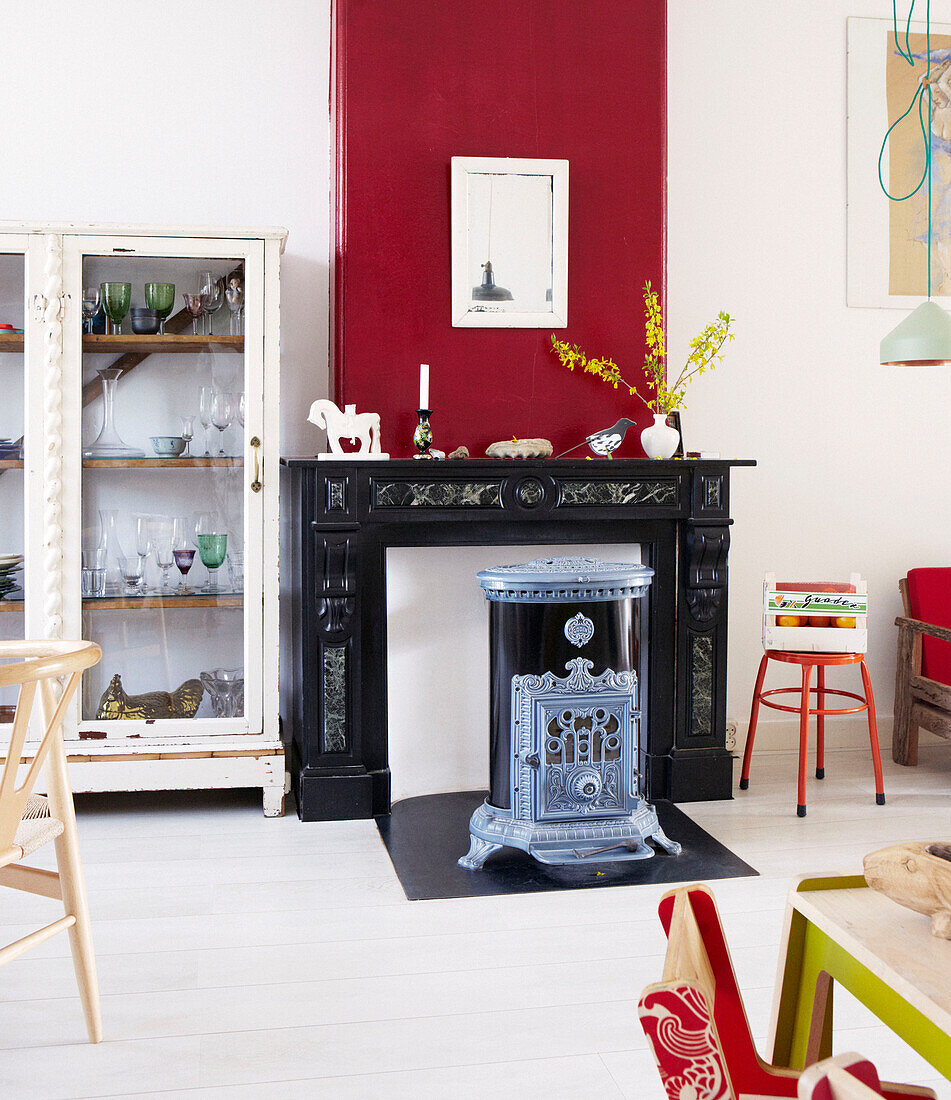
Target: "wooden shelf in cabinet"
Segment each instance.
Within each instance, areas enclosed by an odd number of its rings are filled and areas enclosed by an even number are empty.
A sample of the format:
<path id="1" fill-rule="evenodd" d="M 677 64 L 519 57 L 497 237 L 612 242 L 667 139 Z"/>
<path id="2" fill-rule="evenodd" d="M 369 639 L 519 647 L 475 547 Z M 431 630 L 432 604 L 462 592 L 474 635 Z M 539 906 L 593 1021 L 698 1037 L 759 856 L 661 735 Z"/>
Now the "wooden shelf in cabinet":
<path id="1" fill-rule="evenodd" d="M 115 610 L 138 611 L 165 608 L 206 608 L 210 607 L 231 608 L 241 608 L 243 604 L 243 595 L 239 593 L 227 593 L 218 595 L 202 594 L 182 596 L 109 597 L 85 599 L 82 602 L 83 610 Z M 2 599 L 0 603 L 0 612 L 22 612 L 24 608 L 24 600 L 20 599 Z"/>
<path id="2" fill-rule="evenodd" d="M 22 459 L 0 459 L 0 470 L 13 469 L 23 469 L 24 463 Z"/>
<path id="3" fill-rule="evenodd" d="M 16 334 L 0 332 L 0 353 L 22 353 L 24 349 L 24 336 L 21 334 Z"/>
<path id="4" fill-rule="evenodd" d="M 244 352 L 244 336 L 172 334 L 167 333 L 163 335 L 83 335 L 83 350 L 87 353 L 132 353 L 147 354 L 188 353 L 205 351 Z M 20 340 L 22 350 L 22 337 L 11 337 Z"/>
<path id="5" fill-rule="evenodd" d="M 198 593 L 184 596 L 144 596 L 136 597 L 110 596 L 83 600 L 83 610 L 119 610 L 136 611 L 166 608 L 206 608 L 210 607 L 239 608 L 243 607 L 243 595 L 239 593 L 206 594 Z"/>
<path id="6" fill-rule="evenodd" d="M 214 456 L 204 457 L 199 456 L 186 458 L 164 457 L 125 458 L 117 459 L 83 459 L 82 468 L 104 469 L 113 468 L 173 468 L 184 467 L 201 468 L 205 467 L 226 468 L 243 466 L 243 458 L 236 456 Z"/>

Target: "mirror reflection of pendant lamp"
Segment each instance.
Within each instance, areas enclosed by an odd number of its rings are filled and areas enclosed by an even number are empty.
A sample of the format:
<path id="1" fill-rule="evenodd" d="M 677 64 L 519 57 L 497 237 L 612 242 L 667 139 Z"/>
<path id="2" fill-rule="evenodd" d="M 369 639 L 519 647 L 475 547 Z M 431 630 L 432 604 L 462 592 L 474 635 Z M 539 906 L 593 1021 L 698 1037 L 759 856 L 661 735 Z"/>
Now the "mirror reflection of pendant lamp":
<path id="1" fill-rule="evenodd" d="M 490 175 L 489 180 L 490 186 L 488 220 L 488 231 L 487 252 L 489 259 L 482 265 L 483 273 L 481 285 L 472 288 L 472 301 L 514 301 L 512 293 L 508 289 L 496 285 L 491 258 L 492 253 L 491 248 L 493 196 L 493 180 Z"/>
<path id="2" fill-rule="evenodd" d="M 922 303 L 880 342 L 880 362 L 884 365 L 922 366 L 927 365 L 951 365 L 951 316 L 931 299 L 932 289 L 932 131 L 933 96 L 931 84 L 931 50 L 930 27 L 931 0 L 927 0 L 926 27 L 926 72 L 918 86 L 909 108 L 888 128 L 881 148 L 878 166 L 880 187 L 891 201 L 903 201 L 910 199 L 927 183 L 927 301 Z M 916 107 L 924 145 L 925 165 L 921 178 L 914 189 L 902 196 L 892 195 L 885 186 L 882 176 L 882 161 L 891 133 Z M 913 69 L 915 64 L 909 41 L 911 20 L 916 0 L 911 0 L 905 32 L 905 50 L 900 45 L 898 32 L 897 9 L 893 7 L 893 34 L 897 51 Z"/>

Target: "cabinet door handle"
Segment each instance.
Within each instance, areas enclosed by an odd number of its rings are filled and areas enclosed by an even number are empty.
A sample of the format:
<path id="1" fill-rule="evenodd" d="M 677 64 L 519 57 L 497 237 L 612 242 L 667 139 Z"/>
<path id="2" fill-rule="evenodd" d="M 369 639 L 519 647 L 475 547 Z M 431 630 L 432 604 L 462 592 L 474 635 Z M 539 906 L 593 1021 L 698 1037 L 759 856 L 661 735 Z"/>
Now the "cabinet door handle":
<path id="1" fill-rule="evenodd" d="M 261 491 L 262 487 L 262 483 L 260 479 L 260 459 L 259 450 L 261 443 L 259 437 L 253 436 L 250 440 L 250 445 L 254 453 L 254 468 L 253 479 L 250 486 L 251 490 L 256 493 Z"/>

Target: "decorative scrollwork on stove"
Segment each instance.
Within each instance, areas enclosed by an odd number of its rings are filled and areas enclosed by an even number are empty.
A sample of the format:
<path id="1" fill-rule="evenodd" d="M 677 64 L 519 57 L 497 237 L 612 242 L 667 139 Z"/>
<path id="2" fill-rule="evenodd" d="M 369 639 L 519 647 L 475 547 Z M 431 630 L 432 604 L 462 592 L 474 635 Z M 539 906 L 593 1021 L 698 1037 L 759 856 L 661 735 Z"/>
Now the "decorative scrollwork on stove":
<path id="1" fill-rule="evenodd" d="M 641 480 L 569 480 L 560 481 L 560 506 L 601 505 L 650 505 L 665 506 L 678 504 L 678 484 L 675 479 Z"/>
<path id="2" fill-rule="evenodd" d="M 377 508 L 432 507 L 437 508 L 487 508 L 502 507 L 501 492 L 503 483 L 499 480 L 486 481 L 431 482 L 409 481 L 373 481 L 373 500 Z"/>
<path id="3" fill-rule="evenodd" d="M 347 628 L 355 606 L 355 600 L 351 597 L 326 597 L 320 599 L 318 605 L 318 621 L 322 630 L 327 633 L 334 634 L 341 633 Z"/>
<path id="4" fill-rule="evenodd" d="M 564 627 L 564 635 L 569 642 L 578 648 L 582 647 L 594 637 L 595 629 L 592 620 L 579 611 L 576 615 L 567 620 Z"/>

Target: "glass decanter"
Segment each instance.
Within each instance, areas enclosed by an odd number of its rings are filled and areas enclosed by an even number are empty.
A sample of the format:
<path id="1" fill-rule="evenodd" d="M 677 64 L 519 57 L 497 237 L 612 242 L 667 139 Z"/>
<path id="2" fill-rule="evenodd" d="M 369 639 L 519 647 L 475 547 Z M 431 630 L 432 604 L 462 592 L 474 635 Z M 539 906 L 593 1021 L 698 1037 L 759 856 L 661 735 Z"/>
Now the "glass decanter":
<path id="1" fill-rule="evenodd" d="M 103 423 L 99 434 L 92 444 L 83 451 L 83 458 L 136 458 L 144 456 L 144 452 L 125 444 L 118 433 L 115 424 L 115 392 L 117 381 L 123 372 L 121 368 L 112 367 L 97 370 L 102 383 L 103 409 Z"/>

